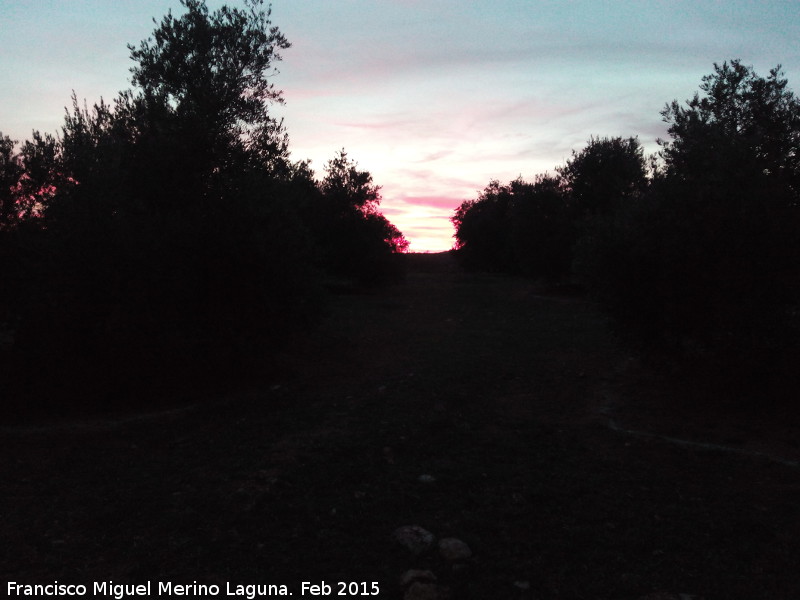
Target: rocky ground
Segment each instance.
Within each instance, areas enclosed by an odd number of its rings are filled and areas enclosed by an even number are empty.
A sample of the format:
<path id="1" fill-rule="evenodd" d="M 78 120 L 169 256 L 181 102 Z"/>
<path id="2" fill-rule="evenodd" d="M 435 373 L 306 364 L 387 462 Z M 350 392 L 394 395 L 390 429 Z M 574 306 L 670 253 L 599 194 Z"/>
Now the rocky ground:
<path id="1" fill-rule="evenodd" d="M 406 283 L 380 293 L 338 294 L 321 329 L 296 341 L 268 371 L 283 375 L 222 397 L 177 399 L 164 411 L 2 427 L 0 474 L 0 569 L 5 580 L 28 584 L 94 582 L 213 585 L 246 593 L 291 592 L 296 596 L 327 592 L 381 598 L 612 599 L 683 600 L 800 598 L 800 440 L 792 411 L 762 402 L 729 403 L 714 390 L 644 364 L 614 339 L 604 318 L 588 300 L 512 278 L 461 274 L 446 256 L 417 256 Z"/>

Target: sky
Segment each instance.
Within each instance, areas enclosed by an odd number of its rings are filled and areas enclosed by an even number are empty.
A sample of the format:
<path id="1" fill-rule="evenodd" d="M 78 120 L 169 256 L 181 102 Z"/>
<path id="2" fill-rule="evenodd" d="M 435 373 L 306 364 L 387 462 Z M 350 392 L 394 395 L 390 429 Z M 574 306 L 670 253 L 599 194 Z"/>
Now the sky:
<path id="1" fill-rule="evenodd" d="M 762 75 L 781 63 L 791 88 L 800 92 L 800 2 L 727 0 L 658 1 L 418 0 L 272 0 L 272 21 L 293 45 L 282 53 L 273 81 L 284 93 L 285 105 L 271 107 L 272 114 L 285 120 L 294 160 L 310 159 L 317 175 L 342 147 L 382 188 L 382 212 L 410 239 L 412 251 L 442 251 L 453 246 L 451 214 L 462 201 L 475 198 L 491 180 L 529 179 L 563 164 L 593 136 L 638 136 L 647 152 L 657 151 L 656 139 L 667 135 L 660 113 L 668 101 L 689 99 L 716 62 L 738 58 Z M 177 15 L 184 12 L 178 0 L 0 0 L 0 132 L 22 142 L 35 130 L 58 133 L 73 90 L 90 104 L 130 87 L 128 46 L 151 36 L 155 24 L 170 9 Z M 211 10 L 227 2 L 207 0 Z"/>

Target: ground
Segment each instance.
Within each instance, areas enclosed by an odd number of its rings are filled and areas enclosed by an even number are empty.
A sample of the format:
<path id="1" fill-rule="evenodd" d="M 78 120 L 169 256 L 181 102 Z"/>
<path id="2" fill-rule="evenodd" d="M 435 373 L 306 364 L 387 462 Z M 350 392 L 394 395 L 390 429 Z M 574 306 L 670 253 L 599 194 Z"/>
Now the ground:
<path id="1" fill-rule="evenodd" d="M 299 597 L 302 582 L 378 582 L 381 598 L 403 598 L 400 575 L 411 568 L 431 570 L 453 598 L 800 599 L 800 477 L 797 426 L 788 410 L 760 403 L 731 403 L 642 361 L 614 338 L 603 315 L 587 299 L 513 278 L 461 273 L 446 255 L 410 257 L 408 282 L 381 292 L 337 294 L 320 329 L 295 341 L 267 371 L 281 376 L 220 397 L 187 397 L 160 411 L 2 427 L 0 567 L 6 580 L 22 583 L 171 582 L 221 585 L 282 584 Z M 439 538 L 455 537 L 469 544 L 473 558 L 452 566 L 432 550 L 415 556 L 393 542 L 392 532 L 404 525 L 420 525 Z"/>

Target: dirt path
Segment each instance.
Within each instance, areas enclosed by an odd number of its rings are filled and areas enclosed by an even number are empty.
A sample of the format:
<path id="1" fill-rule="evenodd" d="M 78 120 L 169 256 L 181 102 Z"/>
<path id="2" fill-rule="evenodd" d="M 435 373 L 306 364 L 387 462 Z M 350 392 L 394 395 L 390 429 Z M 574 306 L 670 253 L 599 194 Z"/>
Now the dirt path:
<path id="1" fill-rule="evenodd" d="M 383 598 L 402 598 L 399 575 L 409 568 L 431 569 L 455 598 L 643 598 L 657 592 L 701 598 L 800 598 L 800 470 L 747 452 L 761 451 L 766 424 L 714 418 L 707 412 L 691 427 L 680 422 L 692 413 L 683 405 L 671 420 L 663 398 L 673 392 L 632 363 L 609 334 L 603 316 L 583 300 L 548 295 L 525 281 L 460 273 L 438 258 L 417 258 L 407 283 L 385 293 L 336 296 L 323 329 L 290 347 L 279 365 L 284 377 L 213 402 L 147 415 L 2 431 L 0 566 L 5 579 L 21 582 L 196 582 L 221 585 L 282 583 L 298 597 L 301 581 L 377 581 Z M 414 557 L 391 542 L 396 527 L 417 523 L 440 537 L 454 536 L 470 544 L 474 558 L 454 567 L 433 551 Z M 744 449 L 742 454 L 671 443 L 660 435 Z M 781 447 L 769 451 L 792 461 L 791 429 L 781 429 Z M 610 430 L 609 417 L 626 429 L 653 432 L 651 437 Z"/>

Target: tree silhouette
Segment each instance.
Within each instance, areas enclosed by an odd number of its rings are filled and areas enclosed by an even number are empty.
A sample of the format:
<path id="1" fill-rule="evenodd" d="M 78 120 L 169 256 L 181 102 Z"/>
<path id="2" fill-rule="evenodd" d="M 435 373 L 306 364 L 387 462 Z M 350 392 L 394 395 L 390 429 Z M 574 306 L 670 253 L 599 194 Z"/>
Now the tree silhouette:
<path id="1" fill-rule="evenodd" d="M 736 60 L 713 66 L 715 71 L 702 79 L 699 92 L 684 104 L 673 101 L 662 111 L 671 139 L 661 142 L 663 165 L 642 201 L 616 211 L 586 247 L 584 269 L 622 327 L 640 339 L 732 367 L 728 373 L 763 373 L 781 365 L 800 336 L 796 315 L 800 300 L 800 201 L 798 143 L 800 139 L 800 106 L 778 66 L 763 78 Z"/>
<path id="2" fill-rule="evenodd" d="M 24 171 L 21 158 L 15 150 L 17 142 L 4 135 L 0 131 L 0 230 L 9 228 L 17 221 L 19 210 L 17 205 L 18 199 L 17 186 Z"/>
<path id="3" fill-rule="evenodd" d="M 647 180 L 646 166 L 642 148 L 637 138 L 591 138 L 587 146 L 579 152 L 573 151 L 572 157 L 565 165 L 557 170 L 570 194 L 572 204 L 581 216 L 588 217 L 604 215 L 612 211 L 621 203 L 634 197 L 645 188 Z"/>
<path id="4" fill-rule="evenodd" d="M 268 104 L 282 101 L 282 94 L 268 78 L 275 73 L 274 62 L 281 60 L 280 50 L 290 47 L 289 42 L 270 21 L 270 9 L 262 10 L 263 0 L 245 0 L 245 10 L 224 6 L 210 14 L 203 0 L 180 0 L 187 12 L 177 19 L 170 12 L 162 20 L 152 37 L 142 42 L 139 47 L 129 46 L 135 65 L 131 70 L 133 83 L 147 100 L 165 103 L 178 122 L 178 130 L 187 140 L 198 170 L 205 173 L 212 170 L 223 170 L 241 159 L 243 154 L 254 153 L 266 162 L 285 153 L 286 140 L 281 127 L 268 113 Z"/>
<path id="5" fill-rule="evenodd" d="M 381 200 L 380 187 L 374 184 L 372 176 L 369 172 L 360 170 L 356 162 L 348 157 L 343 148 L 326 164 L 325 175 L 318 185 L 318 196 L 307 207 L 306 218 L 317 248 L 318 262 L 323 269 L 337 276 L 351 278 L 362 283 L 373 284 L 395 279 L 401 275 L 400 264 L 392 255 L 406 251 L 408 243 L 401 232 L 380 213 L 379 207 Z"/>
<path id="6" fill-rule="evenodd" d="M 513 200 L 511 208 L 511 238 L 517 263 L 522 274 L 554 283 L 568 278 L 572 266 L 573 248 L 578 230 L 577 211 L 562 178 L 545 175 L 537 177 L 531 185 L 518 181 L 512 183 Z"/>
<path id="7" fill-rule="evenodd" d="M 112 401 L 141 394 L 246 377 L 268 362 L 290 335 L 314 322 L 319 314 L 320 269 L 364 283 L 387 282 L 401 273 L 395 255 L 409 246 L 402 234 L 379 212 L 380 188 L 342 152 L 330 162 L 324 180 L 316 181 L 307 161 L 291 162 L 284 124 L 269 113 L 270 104 L 284 101 L 270 79 L 288 41 L 271 22 L 261 0 L 245 0 L 244 7 L 210 11 L 203 0 L 182 0 L 183 15 L 167 14 L 156 26 L 152 36 L 131 49 L 133 89 L 121 92 L 112 102 L 79 103 L 74 91 L 59 138 L 37 133 L 16 152 L 14 142 L 0 134 L 0 270 L 5 278 L 0 291 L 0 322 L 18 322 L 3 383 L 11 385 L 16 399 L 79 397 L 81 403 Z"/>
<path id="8" fill-rule="evenodd" d="M 349 158 L 345 150 L 341 149 L 325 166 L 325 176 L 320 183 L 320 190 L 326 199 L 327 209 L 334 213 L 345 213 L 355 210 L 363 214 L 368 214 L 377 210 L 380 203 L 380 187 L 374 184 L 371 174 L 366 171 L 360 171 L 356 162 Z"/>
<path id="9" fill-rule="evenodd" d="M 15 156 L 3 140 L 4 175 L 13 178 L 15 163 L 22 167 L 12 206 L 3 197 L 3 209 L 42 215 L 39 234 L 14 237 L 14 255 L 37 258 L 3 272 L 13 279 L 13 316 L 19 321 L 13 353 L 16 390 L 49 397 L 55 388 L 85 399 L 116 398 L 154 386 L 185 385 L 191 378 L 201 382 L 246 372 L 250 364 L 273 352 L 284 338 L 316 314 L 315 287 L 311 275 L 305 231 L 296 209 L 288 205 L 291 173 L 286 134 L 267 109 L 282 98 L 268 78 L 288 41 L 271 24 L 260 0 L 248 1 L 243 9 L 224 7 L 211 13 L 201 0 L 185 0 L 183 16 L 166 15 L 150 38 L 131 50 L 133 90 L 122 92 L 113 102 L 79 106 L 75 94 L 59 139 L 36 134 Z M 4 268 L 11 262 L 12 252 L 4 252 Z M 7 248 L 13 238 L 5 235 L 2 247 Z"/>
<path id="10" fill-rule="evenodd" d="M 647 185 L 646 170 L 642 149 L 637 139 L 607 138 L 592 139 L 583 150 L 574 153 L 565 166 L 556 169 L 556 175 L 538 176 L 532 184 L 520 178 L 505 185 L 492 181 L 477 199 L 463 202 L 451 219 L 456 229 L 456 248 L 464 266 L 470 268 L 523 274 L 552 282 L 567 279 L 571 273 L 574 247 L 581 236 L 589 236 L 596 220 L 613 212 L 617 207 L 638 196 Z"/>
<path id="11" fill-rule="evenodd" d="M 456 210 L 451 220 L 455 227 L 456 249 L 463 265 L 469 269 L 505 272 L 516 270 L 510 232 L 510 213 L 515 184 L 503 185 L 495 179 L 489 183 L 477 199 L 464 201 Z M 517 189 L 524 183 L 519 179 Z"/>
<path id="12" fill-rule="evenodd" d="M 788 83 L 778 65 L 766 77 L 762 77 L 736 59 L 720 65 L 714 63 L 714 73 L 704 76 L 698 93 L 683 106 L 676 101 L 669 103 L 662 112 L 672 141 L 662 141 L 663 155 L 670 173 L 685 179 L 710 180 L 728 193 L 733 191 L 732 182 L 749 182 L 753 188 L 767 183 L 785 185 L 797 188 L 800 158 L 797 151 L 800 116 L 797 99 L 788 88 Z"/>

